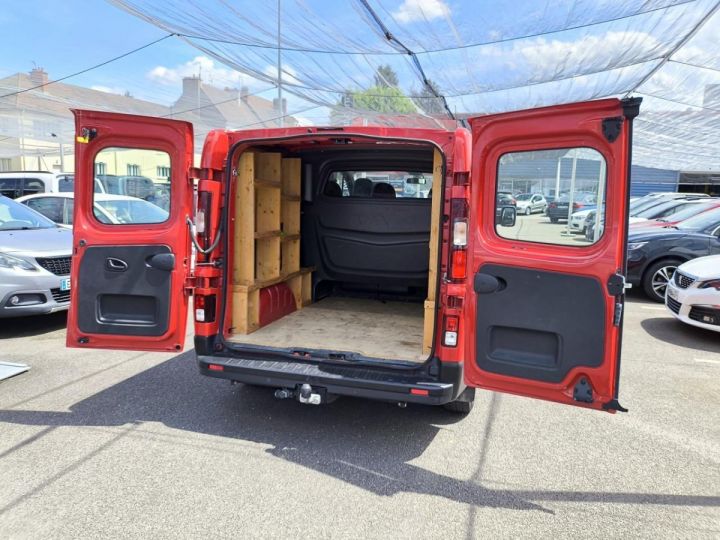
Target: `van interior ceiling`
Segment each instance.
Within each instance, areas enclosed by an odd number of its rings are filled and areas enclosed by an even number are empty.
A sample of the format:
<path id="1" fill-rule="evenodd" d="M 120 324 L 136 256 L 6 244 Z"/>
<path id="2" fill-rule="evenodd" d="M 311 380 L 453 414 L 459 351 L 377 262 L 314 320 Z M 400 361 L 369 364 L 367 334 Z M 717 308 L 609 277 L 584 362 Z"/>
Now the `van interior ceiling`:
<path id="1" fill-rule="evenodd" d="M 248 148 L 237 156 L 231 227 L 232 260 L 230 296 L 231 320 L 227 338 L 234 343 L 294 351 L 323 351 L 333 358 L 368 358 L 419 363 L 429 358 L 434 331 L 443 158 L 439 150 L 427 143 L 367 142 L 355 141 L 351 144 L 285 143 Z"/>

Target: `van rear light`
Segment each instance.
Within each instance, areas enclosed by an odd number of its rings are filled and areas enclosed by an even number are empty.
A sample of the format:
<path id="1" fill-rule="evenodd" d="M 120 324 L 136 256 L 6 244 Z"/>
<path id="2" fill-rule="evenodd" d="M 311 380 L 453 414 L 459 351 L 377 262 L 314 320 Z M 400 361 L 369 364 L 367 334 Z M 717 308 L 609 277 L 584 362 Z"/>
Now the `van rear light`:
<path id="1" fill-rule="evenodd" d="M 459 219 L 454 222 L 453 227 L 453 246 L 458 247 L 463 247 L 467 245 L 467 230 L 468 226 L 467 219 Z"/>
<path id="2" fill-rule="evenodd" d="M 443 343 L 445 346 L 452 347 L 456 347 L 458 339 L 459 321 L 459 316 L 445 316 L 444 319 L 443 330 L 444 334 Z"/>
<path id="3" fill-rule="evenodd" d="M 208 369 L 211 371 L 216 371 L 220 372 L 224 371 L 224 367 L 222 365 L 212 364 L 208 364 Z"/>
<path id="4" fill-rule="evenodd" d="M 451 200 L 451 241 L 448 264 L 448 277 L 452 280 L 464 280 L 466 276 L 467 253 L 466 251 L 468 240 L 468 209 L 467 200 L 460 198 L 456 198 Z"/>
<path id="5" fill-rule="evenodd" d="M 454 280 L 461 280 L 466 278 L 467 251 L 464 249 L 457 249 L 452 252 L 452 255 L 450 273 L 450 278 Z"/>
<path id="6" fill-rule="evenodd" d="M 216 295 L 194 295 L 195 322 L 209 323 L 215 321 L 216 301 Z"/>
<path id="7" fill-rule="evenodd" d="M 198 204 L 195 215 L 195 226 L 197 234 L 201 236 L 203 247 L 206 248 L 210 245 L 210 225 L 211 211 L 212 193 L 205 191 L 201 191 L 198 195 Z"/>
<path id="8" fill-rule="evenodd" d="M 411 394 L 415 395 L 428 396 L 429 394 L 429 390 L 425 389 L 415 388 L 411 388 L 410 391 Z"/>

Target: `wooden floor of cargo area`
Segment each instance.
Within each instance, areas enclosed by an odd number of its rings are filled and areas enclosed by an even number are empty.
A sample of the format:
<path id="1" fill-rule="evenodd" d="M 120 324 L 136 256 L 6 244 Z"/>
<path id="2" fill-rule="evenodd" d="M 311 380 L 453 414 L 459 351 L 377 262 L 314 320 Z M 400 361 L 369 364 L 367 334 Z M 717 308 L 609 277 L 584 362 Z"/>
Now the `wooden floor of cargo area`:
<path id="1" fill-rule="evenodd" d="M 330 350 L 361 353 L 365 356 L 417 362 L 422 362 L 427 358 L 422 353 L 423 329 L 423 305 L 419 303 L 390 302 L 368 299 L 330 297 L 310 305 L 268 325 L 248 335 L 234 335 L 231 341 L 255 345 Z"/>

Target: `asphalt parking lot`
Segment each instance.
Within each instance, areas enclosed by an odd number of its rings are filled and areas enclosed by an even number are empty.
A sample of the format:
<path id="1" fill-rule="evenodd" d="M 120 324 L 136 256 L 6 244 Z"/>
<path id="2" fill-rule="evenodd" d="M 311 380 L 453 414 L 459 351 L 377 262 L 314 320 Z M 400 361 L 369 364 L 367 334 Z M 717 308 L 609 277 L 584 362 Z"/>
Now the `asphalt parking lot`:
<path id="1" fill-rule="evenodd" d="M 665 313 L 664 307 L 633 297 L 627 307 L 620 401 L 630 413 L 610 415 L 504 395 L 479 393 L 474 412 L 462 419 L 437 409 L 343 399 L 322 408 L 275 400 L 269 392 L 199 377 L 191 352 L 178 355 L 64 349 L 64 315 L 0 322 L 0 359 L 31 364 L 32 371 L 0 383 L 0 538 L 195 537 L 389 537 L 400 538 L 543 537 L 653 537 L 716 538 L 720 535 L 720 399 L 715 387 L 720 375 L 720 335 L 681 325 Z"/>

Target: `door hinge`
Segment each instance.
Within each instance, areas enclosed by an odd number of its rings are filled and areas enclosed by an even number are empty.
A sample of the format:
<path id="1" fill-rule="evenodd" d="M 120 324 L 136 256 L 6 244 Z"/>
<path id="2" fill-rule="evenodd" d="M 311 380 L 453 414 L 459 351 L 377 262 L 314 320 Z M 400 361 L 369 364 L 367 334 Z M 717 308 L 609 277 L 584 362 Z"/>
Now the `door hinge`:
<path id="1" fill-rule="evenodd" d="M 626 283 L 625 276 L 618 272 L 609 277 L 607 282 L 607 286 L 608 292 L 611 296 L 619 296 L 623 294 L 626 288 Z"/>
<path id="2" fill-rule="evenodd" d="M 581 377 L 577 384 L 575 386 L 573 392 L 573 400 L 586 403 L 593 403 L 593 394 L 591 386 L 585 377 Z"/>
<path id="3" fill-rule="evenodd" d="M 609 118 L 602 119 L 602 130 L 603 134 L 607 140 L 611 143 L 615 141 L 619 136 L 621 132 L 624 119 L 623 117 L 613 117 Z"/>
<path id="4" fill-rule="evenodd" d="M 197 286 L 197 277 L 192 276 L 190 277 L 186 277 L 183 288 L 185 296 L 191 296 L 194 290 Z"/>

